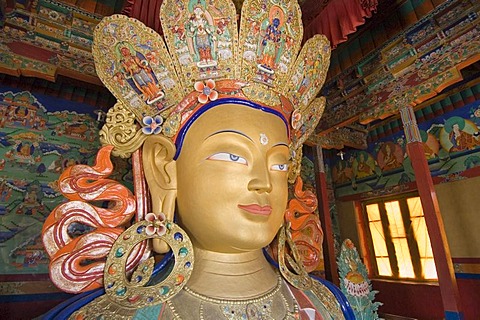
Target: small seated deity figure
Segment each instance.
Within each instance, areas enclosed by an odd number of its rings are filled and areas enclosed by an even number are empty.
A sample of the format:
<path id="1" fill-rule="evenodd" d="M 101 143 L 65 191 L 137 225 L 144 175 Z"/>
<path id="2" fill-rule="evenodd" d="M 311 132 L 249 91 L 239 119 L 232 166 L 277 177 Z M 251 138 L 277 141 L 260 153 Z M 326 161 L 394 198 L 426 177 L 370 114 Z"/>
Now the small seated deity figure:
<path id="1" fill-rule="evenodd" d="M 294 88 L 287 83 L 269 88 L 260 83 L 248 83 L 256 69 L 243 69 L 252 74 L 235 74 L 233 69 L 221 79 L 190 82 L 188 69 L 173 69 L 176 57 L 157 50 L 158 64 L 170 72 L 175 85 L 165 89 L 165 101 L 175 101 L 175 105 L 159 114 L 144 114 L 142 119 L 121 92 L 113 90 L 119 102 L 111 109 L 101 135 L 104 146 L 99 152 L 95 166 L 78 165 L 68 168 L 59 179 L 59 188 L 71 201 L 56 208 L 46 220 L 43 230 L 43 242 L 51 258 L 50 275 L 55 284 L 66 291 L 83 293 L 46 315 L 45 319 L 114 319 L 354 319 L 348 303 L 337 287 L 322 279 L 316 279 L 307 274 L 318 265 L 322 234 L 318 217 L 314 212 L 318 201 L 312 192 L 304 191 L 299 176 L 302 145 L 315 128 L 325 105 L 325 98 L 311 98 L 306 105 L 293 105 L 290 101 Z M 94 41 L 101 42 L 106 29 L 116 36 L 127 30 L 139 40 L 151 38 L 153 33 L 136 20 L 117 15 L 104 19 L 97 27 Z M 112 170 L 109 152 L 132 157 L 135 189 L 133 193 L 119 183 L 105 179 Z M 210 11 L 232 21 L 231 36 L 236 40 L 235 9 L 229 0 L 212 1 Z M 326 77 L 331 46 L 324 36 L 314 36 L 304 46 L 322 49 L 322 66 L 317 77 Z M 179 11 L 188 7 L 189 1 L 167 0 L 162 3 L 161 16 L 166 34 L 174 29 L 168 23 L 173 5 L 179 5 Z M 95 53 L 97 71 L 109 67 L 110 44 Z M 114 88 L 114 79 L 99 73 L 108 88 Z M 301 21 L 298 11 L 289 28 L 296 29 Z M 294 199 L 289 200 L 289 183 L 295 183 Z M 109 201 L 108 207 L 97 208 L 92 202 Z M 252 14 L 245 19 L 263 21 L 266 17 Z M 289 67 L 294 69 L 303 59 L 303 52 Z M 183 21 L 175 21 L 183 29 L 190 19 L 187 15 Z M 149 126 L 149 130 L 142 130 L 141 123 Z M 162 42 L 158 36 L 149 42 Z M 114 38 L 104 42 L 124 41 Z M 282 10 L 290 8 L 288 0 Z M 132 136 L 126 128 L 137 132 Z M 184 78 L 174 76 L 184 72 Z M 135 48 L 147 47 L 136 43 Z M 274 249 L 264 250 L 272 244 Z M 79 231 L 73 236 L 72 229 Z"/>

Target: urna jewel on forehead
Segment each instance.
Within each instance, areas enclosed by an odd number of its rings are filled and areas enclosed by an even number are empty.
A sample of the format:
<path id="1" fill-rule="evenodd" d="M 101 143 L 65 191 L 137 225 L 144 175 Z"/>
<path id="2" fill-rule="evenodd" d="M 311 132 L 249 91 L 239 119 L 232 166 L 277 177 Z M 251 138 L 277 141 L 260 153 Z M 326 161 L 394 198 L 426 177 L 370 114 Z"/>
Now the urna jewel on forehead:
<path id="1" fill-rule="evenodd" d="M 231 103 L 237 100 L 253 102 L 243 105 L 272 110 L 285 119 L 290 130 L 290 148 L 294 165 L 290 177 L 291 182 L 298 175 L 302 144 L 316 127 L 325 106 L 325 97 L 316 97 L 323 84 L 329 67 L 330 45 L 325 36 L 317 35 L 307 41 L 300 51 L 303 32 L 300 9 L 297 1 L 279 0 L 245 0 L 243 6 L 238 30 L 235 6 L 231 0 L 167 0 L 162 3 L 160 15 L 164 38 L 137 20 L 120 15 L 114 15 L 103 19 L 94 32 L 93 52 L 98 76 L 119 101 L 109 112 L 106 123 L 101 132 L 101 142 L 115 146 L 113 153 L 124 157 L 128 156 L 141 145 L 148 135 L 161 134 L 175 142 L 180 129 L 213 101 L 218 105 L 225 101 Z"/>

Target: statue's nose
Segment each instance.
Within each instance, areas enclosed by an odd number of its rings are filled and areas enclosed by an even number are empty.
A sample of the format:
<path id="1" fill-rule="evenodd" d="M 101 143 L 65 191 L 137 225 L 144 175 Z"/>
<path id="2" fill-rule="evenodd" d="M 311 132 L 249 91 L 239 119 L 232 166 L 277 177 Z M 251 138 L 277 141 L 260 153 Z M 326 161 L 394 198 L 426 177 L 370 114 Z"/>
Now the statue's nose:
<path id="1" fill-rule="evenodd" d="M 266 166 L 267 165 L 261 164 L 263 165 L 256 165 L 255 167 L 252 171 L 252 177 L 248 185 L 248 189 L 251 191 L 255 191 L 261 193 L 266 192 L 268 193 L 272 191 L 272 186 L 268 170 Z"/>

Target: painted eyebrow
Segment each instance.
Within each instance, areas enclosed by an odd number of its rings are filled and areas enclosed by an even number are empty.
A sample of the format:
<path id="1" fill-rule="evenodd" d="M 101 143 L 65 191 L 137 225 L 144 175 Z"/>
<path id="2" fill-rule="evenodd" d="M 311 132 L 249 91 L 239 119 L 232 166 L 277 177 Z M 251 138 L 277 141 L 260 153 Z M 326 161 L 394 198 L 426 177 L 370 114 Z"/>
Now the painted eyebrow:
<path id="1" fill-rule="evenodd" d="M 216 132 L 212 134 L 205 138 L 205 140 L 206 140 L 211 137 L 222 133 L 234 133 L 243 136 L 253 142 L 253 141 L 250 137 L 243 133 L 238 131 L 232 130 L 223 130 Z"/>
<path id="2" fill-rule="evenodd" d="M 282 142 L 278 143 L 271 147 L 274 148 L 272 147 L 282 146 L 286 146 L 288 149 L 288 145 L 285 143 Z"/>

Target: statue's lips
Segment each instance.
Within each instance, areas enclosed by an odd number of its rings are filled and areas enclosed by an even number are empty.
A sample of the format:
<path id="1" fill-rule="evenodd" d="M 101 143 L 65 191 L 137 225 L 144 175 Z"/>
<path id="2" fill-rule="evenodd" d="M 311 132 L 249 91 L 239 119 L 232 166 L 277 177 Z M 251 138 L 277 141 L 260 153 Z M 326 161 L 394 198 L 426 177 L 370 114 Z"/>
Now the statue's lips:
<path id="1" fill-rule="evenodd" d="M 266 216 L 270 215 L 272 211 L 272 207 L 270 205 L 262 206 L 261 206 L 257 204 L 252 204 L 248 205 L 238 205 L 239 208 L 253 214 Z"/>

